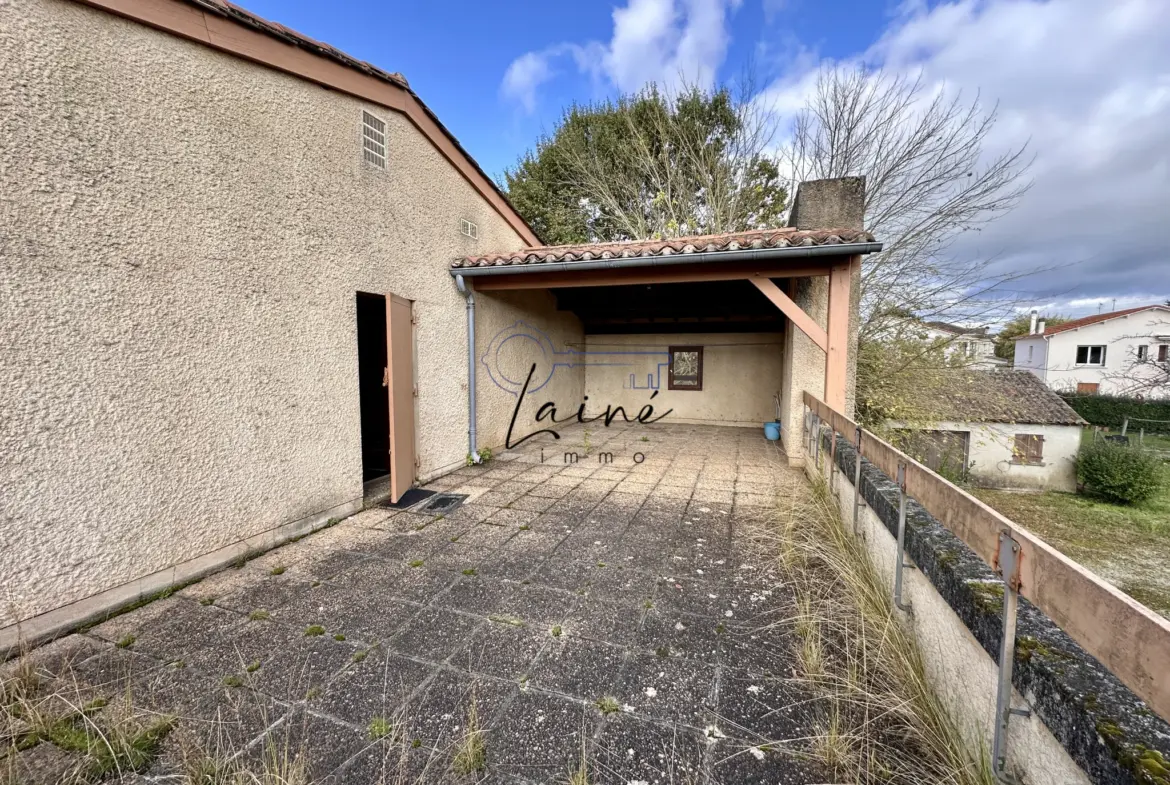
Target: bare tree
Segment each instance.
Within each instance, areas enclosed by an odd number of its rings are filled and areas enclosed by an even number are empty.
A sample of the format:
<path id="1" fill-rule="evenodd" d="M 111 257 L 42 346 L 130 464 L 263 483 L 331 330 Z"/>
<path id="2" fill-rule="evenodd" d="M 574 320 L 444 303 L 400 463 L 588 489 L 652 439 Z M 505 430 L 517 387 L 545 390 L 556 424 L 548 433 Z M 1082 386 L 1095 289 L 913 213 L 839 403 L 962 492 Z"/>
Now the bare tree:
<path id="1" fill-rule="evenodd" d="M 1104 378 L 1119 395 L 1149 398 L 1170 397 L 1170 314 L 1160 312 L 1151 318 L 1140 333 L 1125 335 L 1116 339 L 1111 343 L 1126 345 L 1126 356 L 1120 369 L 1105 374 Z"/>
<path id="2" fill-rule="evenodd" d="M 977 95 L 973 100 L 928 89 L 921 79 L 840 67 L 822 71 L 804 109 L 797 115 L 784 155 L 795 181 L 856 175 L 867 176 L 866 225 L 885 246 L 882 252 L 865 257 L 862 276 L 862 339 L 879 338 L 898 331 L 909 315 L 925 320 L 944 317 L 957 322 L 986 324 L 1005 316 L 1020 299 L 1007 289 L 1009 283 L 1037 271 L 995 272 L 995 259 L 960 260 L 947 255 L 958 234 L 977 228 L 1010 210 L 1029 186 L 1026 176 L 1030 164 L 1023 147 L 987 157 L 984 147 L 997 119 L 995 106 L 985 111 Z"/>

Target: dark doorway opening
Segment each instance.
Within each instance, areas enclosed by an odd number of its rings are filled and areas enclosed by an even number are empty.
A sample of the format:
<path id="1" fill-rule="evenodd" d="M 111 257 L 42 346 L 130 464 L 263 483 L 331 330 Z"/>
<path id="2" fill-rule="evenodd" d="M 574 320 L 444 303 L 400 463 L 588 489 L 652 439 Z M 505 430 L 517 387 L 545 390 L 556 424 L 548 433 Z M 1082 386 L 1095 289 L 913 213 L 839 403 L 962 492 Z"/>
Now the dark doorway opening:
<path id="1" fill-rule="evenodd" d="M 389 390 L 387 384 L 387 327 L 386 300 L 384 296 L 358 292 L 356 298 L 361 434 L 363 481 L 367 482 L 390 475 Z"/>

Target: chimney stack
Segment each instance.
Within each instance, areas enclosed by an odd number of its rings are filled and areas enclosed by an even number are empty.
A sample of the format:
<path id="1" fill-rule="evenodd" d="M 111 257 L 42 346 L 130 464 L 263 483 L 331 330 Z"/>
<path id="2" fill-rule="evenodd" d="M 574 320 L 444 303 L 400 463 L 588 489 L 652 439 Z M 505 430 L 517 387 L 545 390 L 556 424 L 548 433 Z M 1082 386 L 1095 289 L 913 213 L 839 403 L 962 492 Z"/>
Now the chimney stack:
<path id="1" fill-rule="evenodd" d="M 1038 322 L 1037 334 L 1043 335 L 1045 331 L 1045 326 L 1046 322 L 1043 319 Z"/>
<path id="2" fill-rule="evenodd" d="M 1029 335 L 1033 335 L 1036 334 L 1037 328 L 1037 312 L 1034 308 L 1031 313 L 1031 318 L 1029 331 Z"/>
<path id="3" fill-rule="evenodd" d="M 865 177 L 843 177 L 802 182 L 798 186 L 788 220 L 788 226 L 800 229 L 841 229 L 860 230 L 864 229 Z"/>

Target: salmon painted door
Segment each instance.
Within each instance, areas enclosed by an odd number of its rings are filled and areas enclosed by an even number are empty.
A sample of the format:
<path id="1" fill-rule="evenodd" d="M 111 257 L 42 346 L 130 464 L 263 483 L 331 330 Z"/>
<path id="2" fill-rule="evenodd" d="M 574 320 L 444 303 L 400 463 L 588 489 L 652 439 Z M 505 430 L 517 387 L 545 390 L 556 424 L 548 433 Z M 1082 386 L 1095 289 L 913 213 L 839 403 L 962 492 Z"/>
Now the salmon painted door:
<path id="1" fill-rule="evenodd" d="M 396 503 L 415 482 L 415 425 L 412 308 L 412 302 L 388 293 L 387 298 L 387 331 L 390 428 L 391 501 Z"/>

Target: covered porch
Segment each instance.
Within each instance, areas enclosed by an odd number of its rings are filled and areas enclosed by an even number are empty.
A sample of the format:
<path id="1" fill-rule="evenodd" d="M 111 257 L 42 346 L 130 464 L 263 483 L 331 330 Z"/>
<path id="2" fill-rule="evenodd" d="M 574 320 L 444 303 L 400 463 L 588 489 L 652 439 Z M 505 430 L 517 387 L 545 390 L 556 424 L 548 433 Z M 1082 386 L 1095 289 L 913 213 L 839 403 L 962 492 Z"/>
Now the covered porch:
<path id="1" fill-rule="evenodd" d="M 666 416 L 671 423 L 760 426 L 763 421 L 781 420 L 785 450 L 794 464 L 803 461 L 802 440 L 786 438 L 799 430 L 802 394 L 807 391 L 852 412 L 857 318 L 857 290 L 862 256 L 882 248 L 861 226 L 864 184 L 859 178 L 807 182 L 800 186 L 789 227 L 664 240 L 534 248 L 455 260 L 450 271 L 468 302 L 470 452 L 486 446 L 494 450 L 560 422 L 599 419 L 601 424 Z"/>

